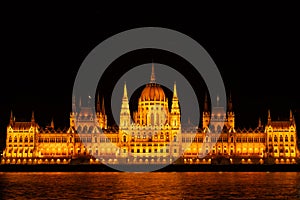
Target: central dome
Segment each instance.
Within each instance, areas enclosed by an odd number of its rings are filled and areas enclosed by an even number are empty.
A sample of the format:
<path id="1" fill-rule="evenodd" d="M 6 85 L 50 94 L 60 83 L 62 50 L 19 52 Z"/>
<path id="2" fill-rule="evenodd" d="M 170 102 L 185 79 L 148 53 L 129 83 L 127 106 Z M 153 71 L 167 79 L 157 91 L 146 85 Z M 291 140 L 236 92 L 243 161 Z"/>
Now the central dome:
<path id="1" fill-rule="evenodd" d="M 142 101 L 164 101 L 165 99 L 165 94 L 163 90 L 160 86 L 159 84 L 154 83 L 150 83 L 146 85 L 146 86 L 143 90 L 140 97 Z"/>

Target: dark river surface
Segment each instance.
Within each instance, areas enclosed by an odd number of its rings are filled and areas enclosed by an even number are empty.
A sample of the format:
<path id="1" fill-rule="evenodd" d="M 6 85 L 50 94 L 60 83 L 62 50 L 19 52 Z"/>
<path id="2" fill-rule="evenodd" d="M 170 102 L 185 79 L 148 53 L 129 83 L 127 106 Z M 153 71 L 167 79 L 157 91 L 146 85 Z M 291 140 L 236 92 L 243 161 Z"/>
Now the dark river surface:
<path id="1" fill-rule="evenodd" d="M 115 172 L 14 172 L 0 172 L 0 198 L 3 199 L 300 199 L 300 172 L 196 172 L 149 172 L 145 173 Z"/>

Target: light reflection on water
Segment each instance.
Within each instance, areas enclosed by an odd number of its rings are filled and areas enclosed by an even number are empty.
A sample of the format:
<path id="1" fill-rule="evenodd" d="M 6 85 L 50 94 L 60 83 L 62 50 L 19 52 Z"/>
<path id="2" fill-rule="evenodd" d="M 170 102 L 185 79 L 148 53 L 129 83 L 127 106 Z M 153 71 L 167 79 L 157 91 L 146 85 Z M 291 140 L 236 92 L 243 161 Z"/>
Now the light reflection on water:
<path id="1" fill-rule="evenodd" d="M 269 173 L 261 172 L 225 172 L 221 173 L 215 172 L 156 172 L 138 173 L 116 172 L 92 172 L 88 173 L 84 172 L 28 172 L 23 172 L 13 173 L 0 173 L 0 198 L 3 199 L 295 199 L 300 198 L 300 173 L 294 172 L 273 172 Z"/>

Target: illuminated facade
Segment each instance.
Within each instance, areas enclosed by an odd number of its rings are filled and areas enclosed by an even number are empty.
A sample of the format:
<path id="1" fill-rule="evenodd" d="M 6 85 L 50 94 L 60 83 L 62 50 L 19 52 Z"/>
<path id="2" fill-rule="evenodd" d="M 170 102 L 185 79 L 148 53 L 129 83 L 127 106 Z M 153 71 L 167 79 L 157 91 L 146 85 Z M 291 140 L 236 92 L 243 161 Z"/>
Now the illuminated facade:
<path id="1" fill-rule="evenodd" d="M 70 117 L 70 127 L 66 129 L 55 129 L 53 121 L 50 126 L 43 128 L 37 124 L 33 112 L 31 122 L 17 122 L 12 113 L 7 128 L 6 147 L 3 153 L 2 164 L 66 164 L 74 162 L 80 158 L 86 158 L 90 164 L 103 163 L 173 163 L 179 156 L 182 163 L 208 164 L 216 162 L 229 164 L 234 163 L 248 164 L 253 163 L 282 163 L 286 164 L 295 163 L 298 156 L 296 126 L 293 114 L 291 111 L 289 120 L 283 121 L 272 121 L 269 110 L 267 123 L 264 127 L 259 120 L 258 126 L 253 129 L 240 129 L 235 127 L 235 117 L 231 97 L 229 97 L 227 108 L 221 107 L 215 107 L 211 115 L 209 108 L 207 98 L 205 98 L 202 119 L 202 127 L 197 127 L 189 123 L 185 125 L 181 125 L 179 101 L 177 94 L 176 84 L 174 84 L 172 103 L 169 107 L 167 98 L 161 86 L 155 82 L 154 70 L 153 65 L 150 81 L 145 87 L 138 101 L 138 110 L 130 114 L 126 83 L 124 87 L 120 115 L 120 127 L 108 127 L 104 104 L 104 100 L 100 101 L 99 95 L 97 96 L 96 113 L 94 113 L 89 101 L 87 106 L 83 106 L 79 98 L 79 109 L 75 108 L 75 97 L 73 97 L 73 108 Z"/>

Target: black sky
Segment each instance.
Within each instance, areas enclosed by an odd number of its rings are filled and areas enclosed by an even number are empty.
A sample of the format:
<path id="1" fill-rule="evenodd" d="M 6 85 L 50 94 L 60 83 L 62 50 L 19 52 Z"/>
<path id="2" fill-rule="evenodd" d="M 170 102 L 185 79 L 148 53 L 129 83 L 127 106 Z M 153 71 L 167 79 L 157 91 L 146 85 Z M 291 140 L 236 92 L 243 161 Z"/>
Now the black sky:
<path id="1" fill-rule="evenodd" d="M 36 120 L 43 126 L 50 122 L 53 117 L 57 127 L 68 127 L 68 119 L 71 108 L 72 89 L 76 74 L 82 62 L 91 50 L 106 38 L 123 31 L 133 28 L 148 26 L 155 26 L 173 29 L 181 32 L 191 37 L 197 41 L 205 48 L 217 65 L 225 83 L 226 88 L 232 95 L 236 117 L 237 127 L 252 127 L 256 125 L 259 117 L 265 122 L 267 115 L 267 110 L 271 109 L 272 118 L 288 118 L 290 108 L 297 114 L 300 110 L 299 72 L 297 72 L 299 67 L 299 13 L 293 5 L 243 6 L 238 9 L 225 9 L 220 12 L 213 7 L 197 7 L 193 6 L 163 9 L 124 9 L 121 13 L 113 8 L 99 7 L 76 7 L 44 6 L 38 7 L 21 5 L 15 6 L 2 7 L 1 18 L 1 78 L 0 119 L 2 142 L 11 109 L 18 120 L 30 120 L 32 110 L 35 110 Z"/>

